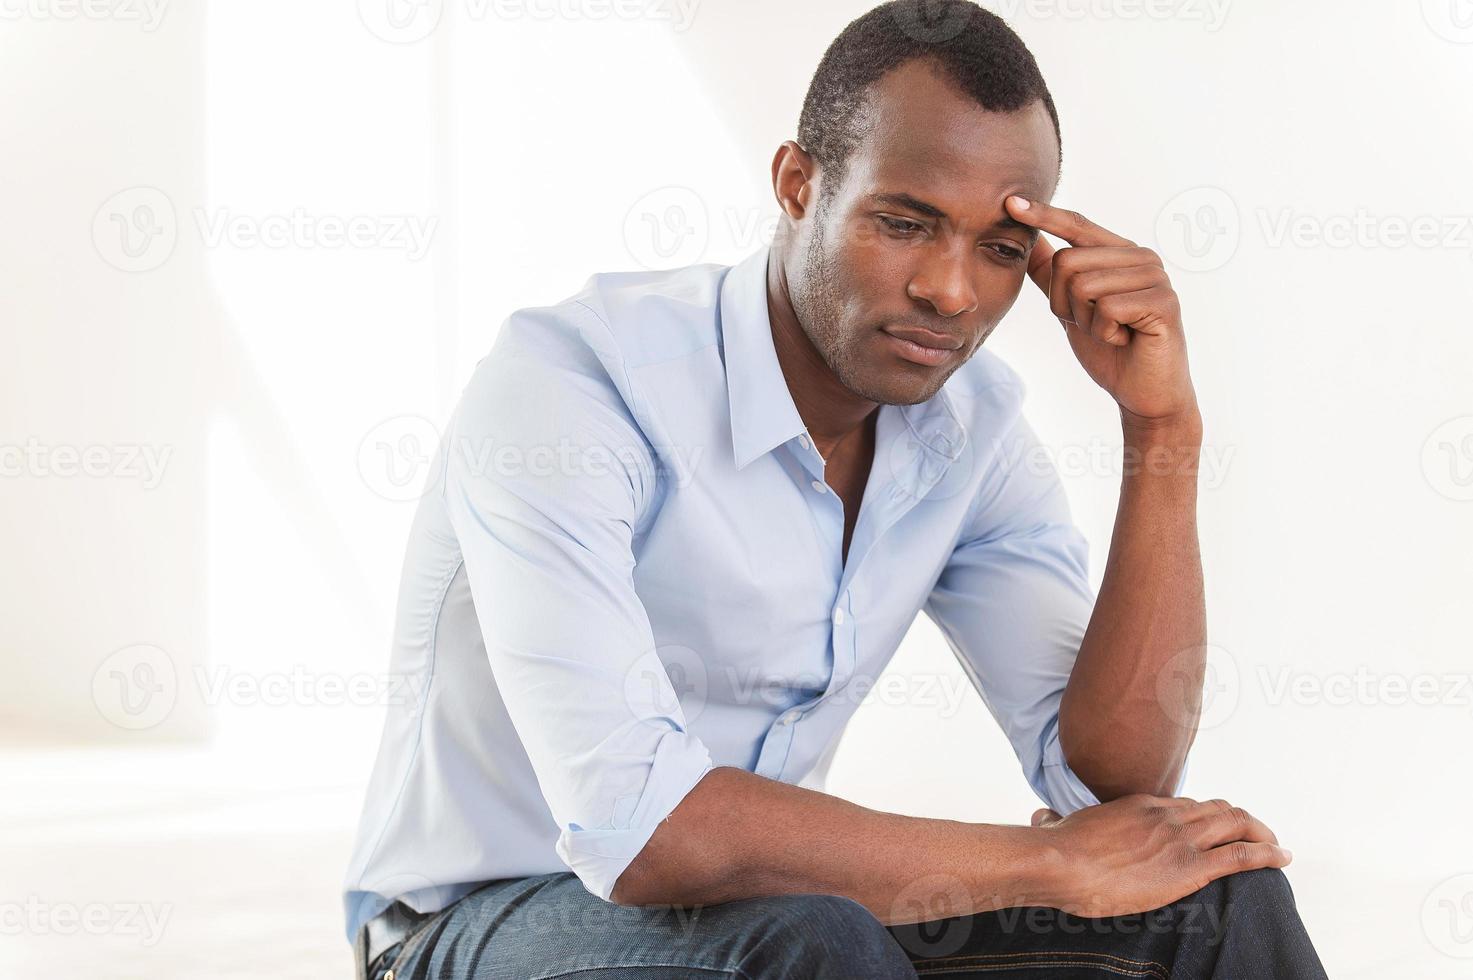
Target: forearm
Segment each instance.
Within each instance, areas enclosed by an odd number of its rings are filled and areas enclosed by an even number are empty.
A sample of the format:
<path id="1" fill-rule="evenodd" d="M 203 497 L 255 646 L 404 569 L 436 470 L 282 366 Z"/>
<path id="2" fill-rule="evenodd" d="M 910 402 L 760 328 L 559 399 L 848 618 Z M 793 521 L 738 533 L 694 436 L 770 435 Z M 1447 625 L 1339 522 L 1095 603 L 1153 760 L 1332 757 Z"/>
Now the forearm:
<path id="1" fill-rule="evenodd" d="M 775 781 L 735 768 L 717 768 L 706 775 L 658 829 L 618 881 L 611 898 L 621 905 L 707 905 L 747 898 L 786 894 L 833 894 L 851 898 L 866 906 L 886 925 L 1021 906 L 1060 902 L 1061 862 L 1046 833 L 1032 827 L 984 825 L 904 816 L 876 811 L 822 793 Z"/>
<path id="2" fill-rule="evenodd" d="M 1196 522 L 1197 466 L 1201 441 L 1201 421 L 1194 408 L 1187 418 L 1162 426 L 1125 425 L 1126 473 L 1100 593 L 1060 707 L 1060 740 L 1068 765 L 1102 801 L 1135 792 L 1167 795 L 1174 789 L 1197 728 L 1206 640 L 1205 602 Z"/>

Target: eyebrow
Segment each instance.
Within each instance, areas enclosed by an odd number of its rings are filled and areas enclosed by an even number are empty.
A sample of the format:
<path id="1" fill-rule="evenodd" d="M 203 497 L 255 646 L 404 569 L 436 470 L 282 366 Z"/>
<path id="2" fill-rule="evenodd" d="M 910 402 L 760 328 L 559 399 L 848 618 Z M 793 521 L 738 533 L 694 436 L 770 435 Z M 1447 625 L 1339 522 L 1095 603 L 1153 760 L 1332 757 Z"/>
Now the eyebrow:
<path id="1" fill-rule="evenodd" d="M 944 219 L 948 217 L 945 211 L 934 205 L 919 199 L 907 193 L 900 193 L 871 194 L 871 199 L 877 203 L 901 207 L 933 218 Z M 1010 230 L 1021 231 L 1030 243 L 1037 238 L 1038 230 L 1020 222 L 1004 212 L 1003 218 L 994 224 L 994 227 Z"/>

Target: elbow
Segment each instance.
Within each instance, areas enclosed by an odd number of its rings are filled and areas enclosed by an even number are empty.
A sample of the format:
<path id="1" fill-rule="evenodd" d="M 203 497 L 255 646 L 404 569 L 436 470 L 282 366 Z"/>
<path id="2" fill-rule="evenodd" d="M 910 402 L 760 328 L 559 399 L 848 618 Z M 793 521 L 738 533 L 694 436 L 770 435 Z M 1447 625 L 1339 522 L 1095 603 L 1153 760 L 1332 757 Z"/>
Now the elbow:
<path id="1" fill-rule="evenodd" d="M 622 907 L 637 907 L 659 903 L 658 889 L 652 887 L 650 880 L 651 876 L 645 868 L 644 854 L 640 853 L 619 876 L 609 896 L 609 902 Z"/>
<path id="2" fill-rule="evenodd" d="M 738 875 L 717 848 L 707 846 L 696 852 L 670 846 L 671 842 L 667 840 L 646 846 L 617 878 L 608 900 L 621 907 L 706 905 L 722 903 L 738 896 L 732 889 Z"/>
<path id="3" fill-rule="evenodd" d="M 1086 761 L 1077 766 L 1070 761 L 1069 766 L 1081 782 L 1083 782 L 1102 804 L 1127 796 L 1140 794 L 1161 797 L 1174 796 L 1183 770 L 1181 762 L 1164 768 L 1160 766 L 1094 765 Z"/>

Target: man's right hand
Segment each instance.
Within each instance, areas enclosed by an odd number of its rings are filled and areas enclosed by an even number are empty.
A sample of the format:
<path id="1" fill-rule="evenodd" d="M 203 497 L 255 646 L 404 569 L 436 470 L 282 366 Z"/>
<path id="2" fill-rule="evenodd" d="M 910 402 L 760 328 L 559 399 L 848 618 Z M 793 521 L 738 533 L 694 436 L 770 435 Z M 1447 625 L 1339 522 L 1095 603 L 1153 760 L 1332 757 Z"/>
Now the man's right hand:
<path id="1" fill-rule="evenodd" d="M 1131 794 L 1060 817 L 1054 810 L 1042 809 L 1033 813 L 1032 826 L 1049 829 L 1067 877 L 1056 901 L 1048 903 L 1074 915 L 1095 918 L 1137 913 L 1161 908 L 1231 873 L 1267 867 L 1282 868 L 1292 860 L 1291 852 L 1280 846 L 1274 833 L 1253 815 L 1220 799 L 1199 802 L 1188 798 Z"/>

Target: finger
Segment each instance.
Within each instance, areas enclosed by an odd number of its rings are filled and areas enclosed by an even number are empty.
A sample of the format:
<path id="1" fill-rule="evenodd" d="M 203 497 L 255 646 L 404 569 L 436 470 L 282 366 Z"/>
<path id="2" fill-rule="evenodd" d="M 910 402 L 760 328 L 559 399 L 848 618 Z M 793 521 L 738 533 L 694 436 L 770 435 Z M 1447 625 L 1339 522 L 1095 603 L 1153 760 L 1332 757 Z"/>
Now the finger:
<path id="1" fill-rule="evenodd" d="M 1292 861 L 1292 853 L 1287 849 L 1272 843 L 1235 842 L 1203 852 L 1204 866 L 1212 880 L 1234 873 L 1262 868 L 1283 868 Z"/>
<path id="2" fill-rule="evenodd" d="M 1072 280 L 1082 273 L 1104 269 L 1125 267 L 1156 266 L 1165 278 L 1164 266 L 1159 256 L 1151 249 L 1138 247 L 1102 246 L 1093 248 L 1066 248 L 1055 251 L 1049 293 L 1052 310 L 1062 319 L 1074 320 L 1066 311 L 1066 299 Z"/>
<path id="3" fill-rule="evenodd" d="M 1093 315 L 1085 328 L 1093 339 L 1116 346 L 1123 346 L 1129 343 L 1132 331 L 1152 335 L 1163 335 L 1177 315 L 1176 305 L 1178 301 L 1174 292 L 1170 288 L 1157 287 L 1126 293 L 1115 293 L 1104 296 L 1095 302 Z"/>
<path id="4" fill-rule="evenodd" d="M 1211 801 L 1207 807 L 1199 808 L 1197 812 L 1206 811 L 1200 820 L 1194 821 L 1199 830 L 1195 836 L 1200 846 L 1213 848 L 1236 841 L 1278 843 L 1276 835 L 1263 822 L 1241 807 L 1230 806 L 1223 801 Z"/>
<path id="5" fill-rule="evenodd" d="M 1088 325 L 1094 313 L 1094 304 L 1103 297 L 1117 293 L 1127 293 L 1169 285 L 1169 280 L 1163 268 L 1155 265 L 1140 265 L 1128 267 L 1107 267 L 1090 269 L 1065 276 L 1055 274 L 1051 307 L 1055 315 L 1081 325 Z M 1091 250 L 1066 249 L 1067 252 Z"/>
<path id="6" fill-rule="evenodd" d="M 1033 201 L 1014 195 L 1006 199 L 1005 205 L 1011 217 L 1024 224 L 1052 234 L 1075 246 L 1134 246 L 1134 242 L 1107 230 L 1076 212 L 1058 208 L 1039 201 Z"/>
<path id="7" fill-rule="evenodd" d="M 1056 811 L 1046 808 L 1042 808 L 1033 813 L 1031 819 L 1031 825 L 1034 827 L 1046 826 L 1063 818 Z"/>
<path id="8" fill-rule="evenodd" d="M 1028 274 L 1038 288 L 1043 292 L 1046 297 L 1050 295 L 1050 285 L 1053 261 L 1056 250 L 1052 245 L 1040 236 L 1033 245 L 1028 259 Z"/>

